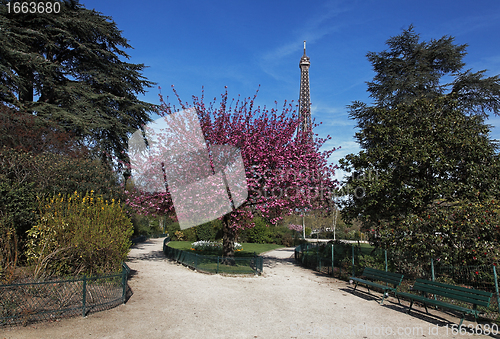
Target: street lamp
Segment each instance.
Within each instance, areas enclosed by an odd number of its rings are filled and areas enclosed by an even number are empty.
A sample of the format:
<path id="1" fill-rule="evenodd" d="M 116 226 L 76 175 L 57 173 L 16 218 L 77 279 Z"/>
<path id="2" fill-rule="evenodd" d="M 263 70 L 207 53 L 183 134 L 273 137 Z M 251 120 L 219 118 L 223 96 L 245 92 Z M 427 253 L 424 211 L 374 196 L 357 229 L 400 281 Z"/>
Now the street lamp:
<path id="1" fill-rule="evenodd" d="M 303 212 L 303 219 L 302 217 L 303 221 L 302 219 L 303 223 L 302 221 L 303 231 L 303 238 L 305 241 L 305 216 Z"/>
<path id="2" fill-rule="evenodd" d="M 334 200 L 333 204 L 335 211 L 333 218 L 333 226 L 334 238 L 334 242 L 336 239 L 336 229 L 337 217 L 338 209 L 335 201 Z"/>

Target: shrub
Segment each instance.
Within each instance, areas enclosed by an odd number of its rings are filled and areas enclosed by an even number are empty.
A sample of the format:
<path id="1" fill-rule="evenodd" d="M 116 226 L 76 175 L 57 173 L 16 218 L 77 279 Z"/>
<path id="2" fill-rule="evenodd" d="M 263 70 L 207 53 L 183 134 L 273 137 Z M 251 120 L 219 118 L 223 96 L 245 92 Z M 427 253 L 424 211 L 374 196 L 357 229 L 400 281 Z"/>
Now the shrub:
<path id="1" fill-rule="evenodd" d="M 121 262 L 126 259 L 131 244 L 130 239 L 133 232 L 133 226 L 119 202 L 105 200 L 100 196 L 94 196 L 92 191 L 82 197 L 76 192 L 69 196 L 59 195 L 39 201 L 40 219 L 36 225 L 28 231 L 28 241 L 26 255 L 29 263 L 33 265 L 35 278 L 46 276 L 76 275 L 82 273 L 89 275 L 114 271 L 118 270 Z"/>
<path id="2" fill-rule="evenodd" d="M 26 232 L 36 224 L 38 217 L 37 212 L 37 196 L 51 196 L 58 193 L 65 194 L 71 194 L 76 191 L 81 192 L 88 192 L 92 190 L 102 195 L 109 200 L 120 197 L 121 191 L 116 173 L 106 166 L 98 159 L 79 157 L 72 157 L 67 155 L 55 153 L 35 153 L 12 149 L 5 147 L 0 147 L 0 215 L 6 215 L 12 221 L 17 233 L 18 238 L 21 244 L 26 240 Z"/>
<path id="3" fill-rule="evenodd" d="M 182 241 L 186 240 L 185 239 L 185 237 L 183 232 L 179 230 L 180 231 L 175 231 L 174 236 L 175 240 Z"/>
<path id="4" fill-rule="evenodd" d="M 5 217 L 0 217 L 0 283 L 4 283 L 9 284 L 14 278 L 14 274 L 16 266 L 18 259 L 18 245 L 16 233 L 14 228 L 7 221 Z"/>
<path id="5" fill-rule="evenodd" d="M 280 244 L 286 247 L 292 247 L 294 244 L 294 237 L 289 233 L 285 233 L 283 236 L 282 243 Z"/>
<path id="6" fill-rule="evenodd" d="M 272 243 L 289 247 L 293 245 L 293 239 L 292 232 L 296 233 L 295 232 L 284 226 L 270 226 L 269 229 L 271 241 Z"/>
<path id="7" fill-rule="evenodd" d="M 176 241 L 178 240 L 180 241 L 185 239 L 179 239 L 177 236 L 177 232 L 181 232 L 183 236 L 183 234 L 180 230 L 180 227 L 178 222 L 174 222 L 169 218 L 167 218 L 167 222 L 166 227 L 167 232 L 172 240 Z"/>
<path id="8" fill-rule="evenodd" d="M 242 237 L 246 242 L 263 244 L 266 243 L 272 243 L 273 241 L 272 237 L 272 233 L 267 223 L 262 218 L 258 217 L 254 219 L 255 225 L 253 228 L 247 229 L 242 232 Z"/>
<path id="9" fill-rule="evenodd" d="M 16 183 L 0 173 L 0 215 L 2 220 L 1 224 L 12 226 L 16 231 L 18 237 L 25 235 L 27 230 L 31 228 L 36 221 L 36 216 L 33 212 L 36 208 L 36 197 L 33 195 L 34 183 Z"/>
<path id="10" fill-rule="evenodd" d="M 258 218 L 254 218 L 255 227 L 250 229 L 243 230 L 238 237 L 239 241 L 244 242 L 266 244 L 264 243 L 282 245 L 288 247 L 294 246 L 294 244 L 298 242 L 298 237 L 299 233 L 295 230 L 283 225 L 279 226 L 269 226 L 263 218 L 256 217 Z"/>
<path id="11" fill-rule="evenodd" d="M 142 215 L 135 213 L 129 213 L 134 229 L 133 237 L 146 236 L 150 236 L 159 234 L 163 232 L 163 230 L 160 225 L 158 218 Z"/>
<path id="12" fill-rule="evenodd" d="M 186 242 L 187 241 L 193 242 L 197 240 L 196 231 L 193 227 L 185 229 L 181 232 L 183 232 Z"/>
<path id="13" fill-rule="evenodd" d="M 217 224 L 215 220 L 195 227 L 197 239 L 199 241 L 215 241 L 219 226 L 218 223 Z"/>

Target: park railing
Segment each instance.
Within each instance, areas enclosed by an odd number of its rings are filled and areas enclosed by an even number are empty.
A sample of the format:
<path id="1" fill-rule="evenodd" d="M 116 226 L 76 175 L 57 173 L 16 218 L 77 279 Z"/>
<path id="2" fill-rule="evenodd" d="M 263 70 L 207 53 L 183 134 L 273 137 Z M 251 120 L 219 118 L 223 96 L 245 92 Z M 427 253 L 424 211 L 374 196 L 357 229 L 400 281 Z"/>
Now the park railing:
<path id="1" fill-rule="evenodd" d="M 130 268 L 123 262 L 121 273 L 102 275 L 86 276 L 70 279 L 20 283 L 5 285 L 0 285 L 0 326 L 21 325 L 25 326 L 31 323 L 51 320 L 79 315 L 84 317 L 88 314 L 112 308 L 125 302 L 129 291 L 127 283 Z"/>
<path id="2" fill-rule="evenodd" d="M 404 279 L 399 291 L 409 291 L 417 278 L 426 279 L 454 285 L 492 292 L 493 297 L 488 308 L 482 310 L 485 316 L 491 319 L 496 319 L 500 317 L 500 298 L 496 265 L 458 266 L 443 265 L 439 262 L 432 259 L 427 263 L 413 261 L 411 256 L 400 252 L 393 252 L 381 249 L 377 249 L 353 243 L 346 243 L 338 241 L 320 244 L 316 243 L 306 243 L 295 248 L 295 260 L 304 266 L 346 281 L 351 276 L 359 276 L 365 267 L 369 267 L 404 274 Z"/>
<path id="3" fill-rule="evenodd" d="M 166 244 L 170 241 L 170 238 L 165 238 L 163 246 L 163 251 L 167 258 L 174 260 L 198 271 L 210 273 L 241 274 L 261 274 L 263 269 L 263 257 L 255 255 L 252 257 L 227 257 L 203 255 L 170 247 Z"/>

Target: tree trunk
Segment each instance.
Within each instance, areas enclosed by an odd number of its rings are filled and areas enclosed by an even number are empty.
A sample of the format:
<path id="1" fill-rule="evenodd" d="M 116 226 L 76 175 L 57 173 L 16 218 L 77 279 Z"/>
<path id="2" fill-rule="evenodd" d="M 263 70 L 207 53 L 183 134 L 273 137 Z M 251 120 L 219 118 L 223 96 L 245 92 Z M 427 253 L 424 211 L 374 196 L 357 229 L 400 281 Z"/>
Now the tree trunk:
<path id="1" fill-rule="evenodd" d="M 24 66 L 19 68 L 19 76 L 24 79 L 25 85 L 24 89 L 20 90 L 19 95 L 19 101 L 23 102 L 24 103 L 29 103 L 33 102 L 34 96 L 33 92 L 34 90 L 34 77 L 33 70 L 26 66 Z"/>
<path id="2" fill-rule="evenodd" d="M 223 256 L 226 257 L 234 257 L 234 244 L 236 236 L 236 230 L 230 227 L 229 224 L 229 219 L 228 215 L 225 215 L 223 221 Z"/>

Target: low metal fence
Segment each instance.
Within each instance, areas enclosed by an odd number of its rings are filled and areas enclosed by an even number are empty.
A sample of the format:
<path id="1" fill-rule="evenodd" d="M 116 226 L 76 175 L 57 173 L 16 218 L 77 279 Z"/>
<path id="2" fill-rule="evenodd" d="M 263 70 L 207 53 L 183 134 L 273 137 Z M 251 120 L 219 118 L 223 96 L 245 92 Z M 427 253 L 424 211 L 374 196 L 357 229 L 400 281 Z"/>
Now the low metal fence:
<path id="1" fill-rule="evenodd" d="M 84 317 L 88 314 L 112 308 L 125 302 L 129 291 L 127 283 L 130 268 L 123 262 L 121 273 L 91 276 L 85 276 L 73 279 L 21 283 L 5 285 L 0 285 L 0 326 L 21 325 L 25 326 L 35 322 L 52 320 L 60 318 L 80 315 Z"/>
<path id="2" fill-rule="evenodd" d="M 163 246 L 163 251 L 168 259 L 175 260 L 198 271 L 210 273 L 243 274 L 261 274 L 263 269 L 263 257 L 255 255 L 252 257 L 227 257 L 202 255 L 169 247 L 167 244 L 170 240 L 170 238 L 165 238 Z"/>
<path id="3" fill-rule="evenodd" d="M 496 266 L 492 265 L 470 266 L 454 266 L 442 265 L 433 259 L 428 263 L 418 263 L 411 260 L 403 253 L 365 247 L 354 244 L 337 241 L 322 245 L 308 243 L 295 247 L 295 260 L 304 266 L 346 281 L 351 276 L 360 276 L 365 266 L 404 274 L 404 280 L 398 290 L 403 291 L 410 291 L 416 279 L 418 278 L 441 282 L 453 285 L 477 289 L 493 293 L 493 297 L 488 308 L 483 308 L 482 311 L 485 317 L 491 319 L 498 319 L 500 315 L 500 296 Z"/>

